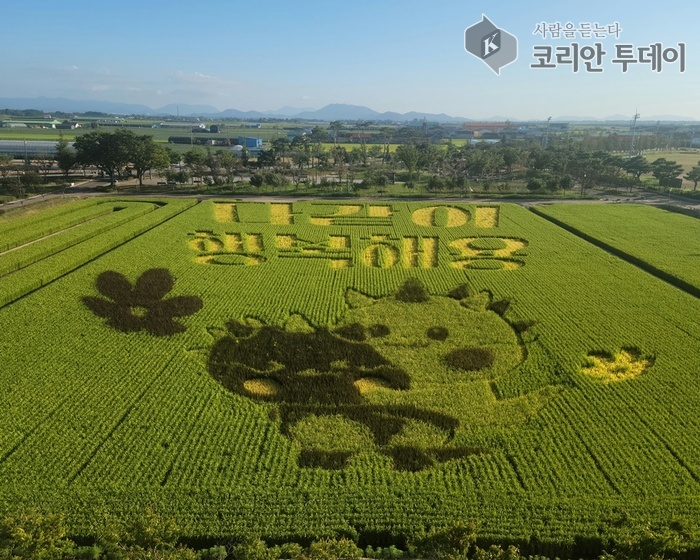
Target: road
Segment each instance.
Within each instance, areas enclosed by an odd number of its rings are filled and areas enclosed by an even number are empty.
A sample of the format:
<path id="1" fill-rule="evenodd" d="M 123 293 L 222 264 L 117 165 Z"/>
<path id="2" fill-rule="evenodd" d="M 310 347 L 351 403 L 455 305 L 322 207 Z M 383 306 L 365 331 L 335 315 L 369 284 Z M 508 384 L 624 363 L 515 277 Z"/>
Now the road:
<path id="1" fill-rule="evenodd" d="M 133 190 L 134 185 L 128 184 L 129 192 L 100 192 L 105 186 L 105 181 L 86 181 L 65 189 L 63 193 L 41 195 L 0 205 L 0 210 L 15 207 L 19 205 L 23 206 L 55 198 L 66 197 L 84 198 L 89 197 L 137 197 L 142 198 L 153 197 L 157 198 L 162 197 L 197 198 L 203 200 L 229 198 L 254 202 L 282 202 L 316 200 L 336 201 L 349 200 L 360 202 L 392 201 L 411 202 L 420 202 L 486 204 L 513 203 L 526 207 L 556 203 L 581 204 L 607 204 L 630 203 L 657 206 L 672 206 L 700 213 L 700 200 L 692 201 L 688 199 L 633 188 L 631 193 L 612 194 L 608 192 L 604 193 L 589 189 L 586 196 L 596 198 L 522 198 L 442 197 L 356 197 L 294 195 L 276 196 L 241 194 L 223 195 L 200 195 L 169 193 L 142 194 Z"/>

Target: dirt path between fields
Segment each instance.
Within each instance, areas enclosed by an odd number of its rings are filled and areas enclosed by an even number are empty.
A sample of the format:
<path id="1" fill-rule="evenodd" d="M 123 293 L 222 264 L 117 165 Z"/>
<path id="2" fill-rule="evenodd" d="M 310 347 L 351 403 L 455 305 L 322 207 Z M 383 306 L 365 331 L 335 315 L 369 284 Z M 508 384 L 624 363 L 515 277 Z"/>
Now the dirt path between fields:
<path id="1" fill-rule="evenodd" d="M 326 203 L 341 203 L 347 201 L 367 203 L 376 202 L 404 202 L 486 204 L 517 204 L 525 207 L 554 204 L 641 204 L 655 206 L 674 206 L 682 209 L 700 213 L 700 202 L 636 189 L 631 193 L 621 194 L 597 193 L 593 189 L 588 194 L 597 198 L 500 198 L 496 197 L 484 198 L 450 196 L 436 197 L 385 197 L 337 196 L 285 195 L 227 194 L 204 194 L 200 195 L 169 193 L 152 193 L 144 194 L 136 192 L 122 193 L 124 192 L 107 193 L 93 191 L 97 187 L 105 187 L 102 182 L 88 181 L 65 189 L 65 193 L 49 194 L 0 205 L 0 209 L 16 207 L 18 203 L 23 206 L 62 197 L 78 198 L 91 197 L 111 197 L 144 199 L 155 198 L 194 198 L 202 200 L 230 200 L 235 201 L 283 203 L 310 201 L 316 201 Z"/>

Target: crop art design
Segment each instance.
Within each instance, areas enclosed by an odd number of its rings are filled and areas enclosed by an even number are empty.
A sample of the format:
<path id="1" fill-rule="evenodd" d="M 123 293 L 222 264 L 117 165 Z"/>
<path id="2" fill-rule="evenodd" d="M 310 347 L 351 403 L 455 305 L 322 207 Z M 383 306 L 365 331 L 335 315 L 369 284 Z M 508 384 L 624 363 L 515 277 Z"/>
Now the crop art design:
<path id="1" fill-rule="evenodd" d="M 350 308 L 343 319 L 331 328 L 313 328 L 298 317 L 293 328 L 243 320 L 231 320 L 212 348 L 208 360 L 209 373 L 227 390 L 258 401 L 271 403 L 282 433 L 300 446 L 299 466 L 343 469 L 353 457 L 364 452 L 377 452 L 389 458 L 394 469 L 413 472 L 489 450 L 454 438 L 460 422 L 453 410 L 443 404 L 455 383 L 488 385 L 489 381 L 521 364 L 525 354 L 518 331 L 499 314 L 508 304 L 494 305 L 487 293 L 470 296 L 465 285 L 444 296 L 430 296 L 419 281 L 409 278 L 393 296 L 377 300 L 349 291 L 347 299 Z M 424 395 L 435 395 L 428 404 Z"/>
<path id="2" fill-rule="evenodd" d="M 428 206 L 411 211 L 387 205 L 317 205 L 314 213 L 295 211 L 293 204 L 229 203 L 214 203 L 214 227 L 196 228 L 188 234 L 187 244 L 197 264 L 219 266 L 259 266 L 274 268 L 277 260 L 301 262 L 324 261 L 333 271 L 346 270 L 356 267 L 372 269 L 437 269 L 449 266 L 460 269 L 513 271 L 525 267 L 529 244 L 525 239 L 487 235 L 485 230 L 499 228 L 499 207 L 475 207 L 468 209 L 455 206 Z M 439 235 L 449 231 L 461 233 L 461 228 L 469 228 L 470 236 L 449 235 L 443 245 Z M 403 231 L 390 231 L 397 226 Z"/>
<path id="3" fill-rule="evenodd" d="M 96 288 L 105 298 L 89 296 L 82 297 L 83 304 L 99 317 L 106 319 L 107 325 L 121 332 L 135 332 L 144 330 L 155 336 L 169 336 L 186 331 L 186 326 L 176 320 L 176 318 L 189 316 L 200 310 L 203 305 L 202 300 L 195 296 L 178 296 L 165 298 L 174 286 L 174 278 L 167 269 L 151 269 L 144 272 L 136 281 L 134 285 L 121 273 L 114 271 L 103 272 L 97 277 Z"/>
<path id="4" fill-rule="evenodd" d="M 590 352 L 582 369 L 584 374 L 605 384 L 621 382 L 636 378 L 646 372 L 646 370 L 654 364 L 655 360 L 654 356 L 643 354 L 638 348 L 628 347 L 613 353 L 602 351 Z"/>

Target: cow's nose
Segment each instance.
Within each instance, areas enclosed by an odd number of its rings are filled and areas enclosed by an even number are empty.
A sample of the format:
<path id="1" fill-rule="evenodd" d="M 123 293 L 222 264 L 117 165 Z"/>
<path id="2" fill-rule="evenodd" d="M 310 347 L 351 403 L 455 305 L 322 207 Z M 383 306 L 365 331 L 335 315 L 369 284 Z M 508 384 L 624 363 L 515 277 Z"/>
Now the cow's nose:
<path id="1" fill-rule="evenodd" d="M 494 361 L 494 356 L 491 349 L 482 347 L 465 347 L 449 352 L 445 357 L 446 363 L 451 367 L 465 371 L 478 371 L 490 367 Z"/>

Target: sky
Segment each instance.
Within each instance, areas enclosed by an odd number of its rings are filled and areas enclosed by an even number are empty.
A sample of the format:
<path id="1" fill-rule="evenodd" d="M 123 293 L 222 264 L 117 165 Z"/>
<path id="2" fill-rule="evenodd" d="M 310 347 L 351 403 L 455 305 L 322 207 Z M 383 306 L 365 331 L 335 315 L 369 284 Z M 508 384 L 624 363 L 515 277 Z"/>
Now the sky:
<path id="1" fill-rule="evenodd" d="M 3 4 L 0 38 L 0 97 L 59 97 L 143 104 L 156 109 L 169 104 L 210 105 L 218 109 L 273 110 L 286 106 L 317 109 L 333 102 L 363 105 L 379 111 L 444 113 L 467 118 L 543 119 L 562 116 L 604 117 L 640 113 L 641 118 L 671 114 L 700 120 L 700 35 L 697 31 L 700 3 L 689 1 L 643 3 L 631 0 L 571 2 L 540 0 L 438 0 L 431 2 L 411 0 L 357 0 L 336 2 L 310 0 L 250 2 L 235 0 L 184 1 L 180 0 L 25 0 Z M 465 51 L 464 30 L 481 21 L 483 15 L 518 40 L 518 59 L 497 74 L 480 59 Z M 591 45 L 598 41 L 604 46 L 603 73 L 573 72 L 570 64 L 551 69 L 534 69 L 534 46 L 557 48 L 573 44 Z M 632 64 L 626 74 L 614 63 L 616 44 L 630 44 L 635 49 L 661 42 L 666 49 L 685 42 L 685 73 L 670 62 L 660 74 L 648 64 Z M 620 24 L 620 38 L 552 38 L 534 34 L 538 23 Z"/>

